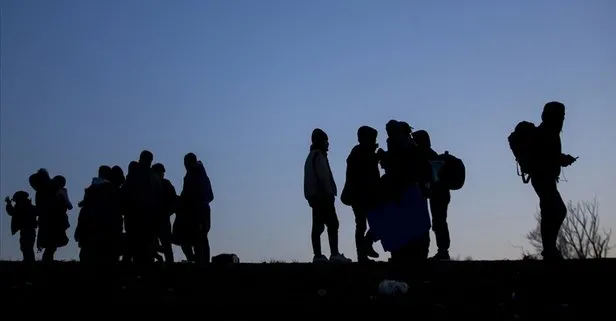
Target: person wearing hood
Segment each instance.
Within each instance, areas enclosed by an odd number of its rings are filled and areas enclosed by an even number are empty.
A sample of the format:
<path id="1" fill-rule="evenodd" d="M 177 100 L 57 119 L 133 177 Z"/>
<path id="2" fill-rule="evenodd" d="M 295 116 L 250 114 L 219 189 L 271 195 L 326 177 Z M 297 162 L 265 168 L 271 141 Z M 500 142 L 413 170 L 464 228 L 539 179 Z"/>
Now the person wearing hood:
<path id="1" fill-rule="evenodd" d="M 380 255 L 373 249 L 374 238 L 368 230 L 367 219 L 369 211 L 376 205 L 380 173 L 378 166 L 379 160 L 376 150 L 378 147 L 377 141 L 378 131 L 372 127 L 366 126 L 361 126 L 358 130 L 357 135 L 359 144 L 353 148 L 347 159 L 346 181 L 341 196 L 341 200 L 344 204 L 352 207 L 355 218 L 355 239 L 358 262 L 370 262 L 369 257 L 377 258 Z"/>
<path id="2" fill-rule="evenodd" d="M 12 198 L 6 196 L 6 211 L 9 216 L 11 216 L 11 232 L 14 236 L 18 231 L 20 235 L 19 241 L 24 263 L 31 263 L 35 261 L 35 256 L 34 249 L 36 236 L 37 220 L 37 215 L 35 206 L 32 203 L 27 192 L 23 191 L 17 191 Z"/>
<path id="3" fill-rule="evenodd" d="M 119 189 L 110 181 L 112 172 L 109 166 L 103 165 L 99 167 L 98 176 L 93 178 L 90 186 L 85 189 L 84 197 L 81 203 L 82 207 L 79 214 L 77 227 L 75 233 L 75 239 L 78 243 L 80 248 L 80 261 L 85 263 L 104 264 L 111 264 L 117 262 L 120 254 L 119 242 L 122 232 L 122 220 L 121 213 L 119 209 Z"/>
<path id="4" fill-rule="evenodd" d="M 327 262 L 328 260 L 322 253 L 321 244 L 321 236 L 327 226 L 327 231 L 331 254 L 329 261 L 336 262 L 349 262 L 351 261 L 339 252 L 338 243 L 338 236 L 339 222 L 335 207 L 335 198 L 337 195 L 337 188 L 330 167 L 327 155 L 329 148 L 328 135 L 322 130 L 317 128 L 313 130 L 311 137 L 312 144 L 304 166 L 304 195 L 309 204 L 312 209 L 312 224 L 311 239 L 314 256 L 312 261 L 315 263 Z"/>
<path id="5" fill-rule="evenodd" d="M 535 139 L 536 153 L 533 157 L 535 163 L 530 173 L 531 183 L 540 201 L 540 207 L 541 219 L 540 226 L 543 248 L 542 255 L 545 260 L 562 260 L 562 255 L 556 244 L 559 232 L 567 213 L 567 208 L 558 190 L 557 185 L 562 167 L 568 167 L 578 159 L 570 155 L 563 154 L 560 134 L 563 128 L 565 117 L 565 105 L 556 101 L 545 104 L 541 117 L 542 123 L 538 126 Z"/>
<path id="6" fill-rule="evenodd" d="M 438 260 L 450 260 L 449 252 L 450 244 L 450 235 L 447 222 L 448 208 L 451 198 L 451 191 L 441 182 L 436 182 L 431 185 L 430 190 L 429 206 L 432 217 L 432 229 L 435 235 L 437 247 L 437 254 L 432 258 Z M 420 148 L 428 157 L 430 161 L 439 161 L 439 154 L 432 149 L 431 140 L 427 131 L 423 130 L 419 130 L 414 133 L 414 139 Z"/>
<path id="7" fill-rule="evenodd" d="M 177 214 L 174 224 L 174 243 L 181 245 L 181 247 L 187 259 L 201 265 L 210 263 L 210 248 L 208 236 L 211 226 L 211 213 L 210 204 L 214 199 L 211 183 L 203 164 L 194 153 L 187 153 L 184 158 L 184 163 L 186 171 L 184 178 L 182 191 L 180 195 L 180 209 Z"/>

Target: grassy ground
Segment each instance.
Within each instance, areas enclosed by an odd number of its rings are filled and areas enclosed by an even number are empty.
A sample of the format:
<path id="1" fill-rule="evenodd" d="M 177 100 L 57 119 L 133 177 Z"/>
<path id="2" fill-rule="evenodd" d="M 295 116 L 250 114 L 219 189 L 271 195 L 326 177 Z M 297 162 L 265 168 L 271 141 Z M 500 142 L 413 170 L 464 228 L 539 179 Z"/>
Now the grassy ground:
<path id="1" fill-rule="evenodd" d="M 566 261 L 555 265 L 539 261 L 474 261 L 430 262 L 423 266 L 403 267 L 396 268 L 384 263 L 368 265 L 350 264 L 346 265 L 280 264 L 243 264 L 228 266 L 213 266 L 200 269 L 188 264 L 179 264 L 142 271 L 127 267 L 116 267 L 105 270 L 89 268 L 74 262 L 60 262 L 48 265 L 38 264 L 26 270 L 19 262 L 0 262 L 0 293 L 5 303 L 14 304 L 34 302 L 43 299 L 74 304 L 100 302 L 96 298 L 103 297 L 105 304 L 153 303 L 161 307 L 167 304 L 190 303 L 224 305 L 238 308 L 237 312 L 242 312 L 241 307 L 249 305 L 264 307 L 270 304 L 282 304 L 318 308 L 351 303 L 365 311 L 387 307 L 387 311 L 402 310 L 431 319 L 487 318 L 492 320 L 546 316 L 553 320 L 586 318 L 594 314 L 605 316 L 613 314 L 614 290 L 616 283 L 616 259 L 591 261 Z M 392 298 L 379 296 L 377 292 L 378 284 L 388 277 L 408 282 L 410 289 L 406 295 Z"/>

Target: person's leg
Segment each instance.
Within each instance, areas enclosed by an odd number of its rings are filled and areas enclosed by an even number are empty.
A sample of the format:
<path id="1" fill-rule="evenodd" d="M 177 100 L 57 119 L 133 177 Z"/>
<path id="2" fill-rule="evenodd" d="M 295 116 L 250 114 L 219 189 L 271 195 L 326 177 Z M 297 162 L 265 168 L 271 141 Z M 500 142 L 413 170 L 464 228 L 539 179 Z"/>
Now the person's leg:
<path id="1" fill-rule="evenodd" d="M 56 247 L 47 247 L 49 248 L 45 248 L 42 257 L 42 261 L 45 262 L 53 262 L 54 260 L 54 256 L 57 249 Z"/>
<path id="2" fill-rule="evenodd" d="M 557 188 L 556 180 L 540 178 L 534 178 L 530 181 L 540 200 L 540 211 L 541 217 L 540 228 L 541 232 L 543 249 L 542 256 L 546 259 L 558 259 L 562 258 L 560 251 L 556 245 L 560 228 L 566 217 L 567 209 L 565 204 Z"/>
<path id="3" fill-rule="evenodd" d="M 34 248 L 35 243 L 36 233 L 34 229 L 25 229 L 20 231 L 20 248 L 22 252 L 23 256 L 23 262 L 27 263 L 31 263 L 35 261 L 35 257 Z"/>
<path id="4" fill-rule="evenodd" d="M 352 207 L 353 212 L 355 217 L 355 242 L 358 261 L 363 261 L 368 260 L 367 253 L 366 255 L 365 239 L 367 228 L 367 221 L 366 216 L 362 208 L 358 207 Z"/>
<path id="5" fill-rule="evenodd" d="M 197 264 L 206 264 L 210 263 L 210 249 L 208 236 L 211 226 L 211 211 L 209 207 L 202 210 L 202 212 L 198 214 L 200 219 L 199 226 L 199 230 L 198 239 L 195 246 L 195 257 L 197 261 Z"/>
<path id="6" fill-rule="evenodd" d="M 344 254 L 340 253 L 339 248 L 338 236 L 339 228 L 339 222 L 335 207 L 335 202 L 331 202 L 324 205 L 324 220 L 327 231 L 330 248 L 330 261 L 344 263 L 351 262 L 351 260 L 345 257 Z"/>
<path id="7" fill-rule="evenodd" d="M 450 237 L 447 220 L 448 208 L 450 201 L 450 192 L 447 190 L 435 190 L 429 201 L 432 218 L 432 228 L 435 234 L 438 251 L 434 258 L 437 259 L 449 259 Z"/>
<path id="8" fill-rule="evenodd" d="M 324 209 L 322 204 L 315 203 L 311 204 L 312 210 L 312 217 L 311 240 L 314 255 L 313 262 L 318 262 L 327 261 L 327 258 L 323 256 L 322 252 L 321 241 L 321 236 L 325 229 L 325 222 L 324 218 L 325 216 Z"/>
<path id="9" fill-rule="evenodd" d="M 195 255 L 193 249 L 194 248 L 190 245 L 182 245 L 181 248 L 185 256 L 187 261 L 191 262 L 195 262 Z"/>
<path id="10" fill-rule="evenodd" d="M 170 220 L 168 215 L 164 214 L 159 225 L 159 239 L 163 254 L 164 254 L 166 263 L 173 263 L 174 261 L 173 252 L 171 244 L 171 225 Z"/>
<path id="11" fill-rule="evenodd" d="M 370 231 L 367 231 L 368 227 L 367 220 L 368 210 L 363 207 L 353 207 L 353 212 L 354 212 L 356 228 L 355 229 L 355 241 L 358 261 L 370 261 L 368 257 L 373 257 L 375 258 L 379 256 L 377 252 L 373 248 L 374 239 Z"/>

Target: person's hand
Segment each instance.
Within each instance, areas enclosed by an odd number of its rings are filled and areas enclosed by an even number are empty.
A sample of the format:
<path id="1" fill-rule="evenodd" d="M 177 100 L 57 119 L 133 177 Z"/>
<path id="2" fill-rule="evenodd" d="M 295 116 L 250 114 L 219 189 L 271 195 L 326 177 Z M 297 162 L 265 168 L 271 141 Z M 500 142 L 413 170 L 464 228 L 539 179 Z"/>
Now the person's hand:
<path id="1" fill-rule="evenodd" d="M 573 164 L 578 158 L 567 154 L 562 154 L 560 160 L 561 164 L 563 167 L 567 167 Z"/>
<path id="2" fill-rule="evenodd" d="M 8 195 L 5 199 L 5 201 L 8 205 L 9 204 L 11 203 L 11 199 Z"/>

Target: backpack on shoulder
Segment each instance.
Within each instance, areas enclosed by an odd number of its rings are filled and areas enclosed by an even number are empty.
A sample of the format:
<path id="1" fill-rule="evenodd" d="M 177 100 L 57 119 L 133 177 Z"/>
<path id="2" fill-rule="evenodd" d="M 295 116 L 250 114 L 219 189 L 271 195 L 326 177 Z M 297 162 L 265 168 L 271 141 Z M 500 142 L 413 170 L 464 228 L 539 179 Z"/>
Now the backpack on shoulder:
<path id="1" fill-rule="evenodd" d="M 465 166 L 462 160 L 446 151 L 444 154 L 439 155 L 439 160 L 443 162 L 443 164 L 438 174 L 439 180 L 443 182 L 446 187 L 450 190 L 457 190 L 461 189 L 464 185 L 465 181 Z"/>
<path id="2" fill-rule="evenodd" d="M 513 132 L 508 137 L 509 146 L 515 158 L 517 174 L 521 177 L 524 184 L 527 184 L 530 180 L 530 173 L 532 173 L 534 162 L 534 146 L 537 128 L 534 123 L 527 121 L 521 121 L 516 126 Z"/>

